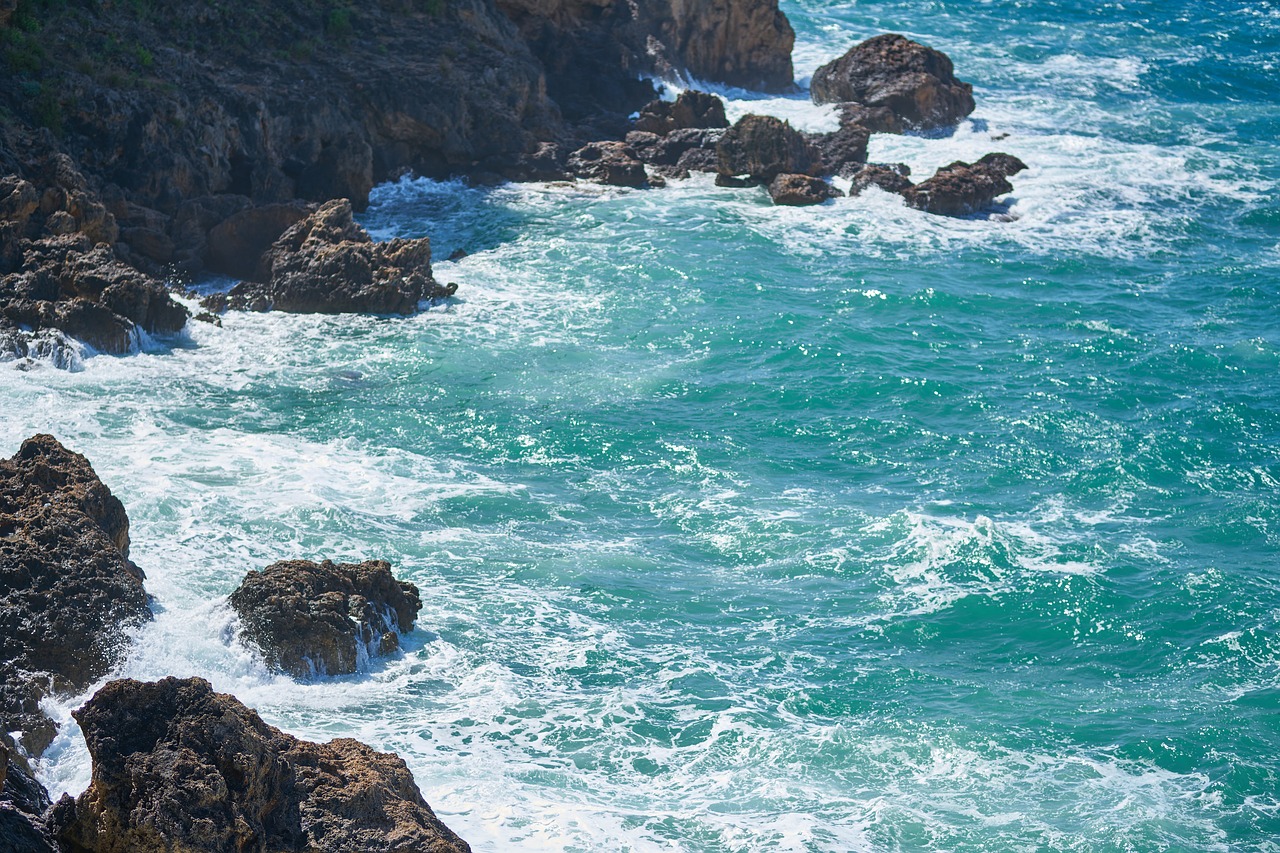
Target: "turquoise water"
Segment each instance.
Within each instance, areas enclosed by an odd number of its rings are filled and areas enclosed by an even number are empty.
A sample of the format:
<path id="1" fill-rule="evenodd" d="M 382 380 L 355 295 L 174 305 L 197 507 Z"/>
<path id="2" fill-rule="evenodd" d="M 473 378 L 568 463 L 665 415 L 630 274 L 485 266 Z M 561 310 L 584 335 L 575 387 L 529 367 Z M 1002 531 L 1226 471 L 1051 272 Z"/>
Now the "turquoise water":
<path id="1" fill-rule="evenodd" d="M 1280 510 L 1280 321 L 1280 112 L 1276 98 L 1280 11 L 1265 3 L 892 2 L 841 4 L 785 3 L 796 29 L 799 76 L 879 30 L 900 30 L 949 52 L 978 98 L 974 117 L 948 137 L 874 137 L 872 159 L 909 162 L 918 178 L 951 161 L 1003 149 L 1027 161 L 1005 215 L 995 220 L 930 218 L 879 192 L 811 209 L 774 209 L 761 190 L 718 190 L 703 176 L 658 192 L 536 185 L 484 189 L 410 180 L 379 189 L 364 223 L 379 236 L 430 234 L 440 258 L 461 247 L 473 254 L 436 272 L 460 285 L 458 301 L 407 319 L 238 315 L 126 358 L 87 357 L 81 371 L 0 371 L 3 452 L 34 431 L 51 431 L 88 456 L 126 505 L 159 617 L 139 633 L 124 675 L 201 674 L 304 737 L 352 735 L 405 756 L 429 801 L 477 850 L 668 851 L 1131 851 L 1280 850 Z M 268 674 L 234 642 L 235 624 L 222 599 L 249 569 L 291 557 L 386 558 L 423 589 L 425 608 L 403 654 L 358 677 L 302 685 Z M 87 757 L 70 722 L 41 770 L 54 793 L 88 784 Z M 804 102 L 729 91 L 731 114 L 766 110 L 819 130 L 834 117 Z"/>

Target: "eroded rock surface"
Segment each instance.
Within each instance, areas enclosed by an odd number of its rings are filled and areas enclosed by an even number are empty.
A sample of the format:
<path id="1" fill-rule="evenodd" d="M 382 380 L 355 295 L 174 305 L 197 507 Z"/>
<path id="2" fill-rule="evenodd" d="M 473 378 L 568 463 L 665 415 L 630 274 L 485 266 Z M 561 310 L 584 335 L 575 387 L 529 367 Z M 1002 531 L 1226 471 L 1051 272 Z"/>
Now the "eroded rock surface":
<path id="1" fill-rule="evenodd" d="M 674 101 L 654 100 L 642 108 L 634 124 L 635 130 L 656 134 L 661 136 L 676 130 L 725 128 L 729 126 L 723 101 L 713 94 L 692 90 L 686 90 L 678 95 Z"/>
<path id="2" fill-rule="evenodd" d="M 767 183 L 780 174 L 820 174 L 822 170 L 822 156 L 803 133 L 794 129 L 788 122 L 769 116 L 746 115 L 724 132 L 717 145 L 717 172 L 726 178 L 744 176 L 761 183 Z"/>
<path id="3" fill-rule="evenodd" d="M 849 192 L 849 196 L 857 196 L 868 188 L 874 186 L 892 194 L 900 194 L 913 186 L 910 176 L 910 168 L 904 164 L 885 165 L 881 164 L 867 164 L 853 176 Z"/>
<path id="4" fill-rule="evenodd" d="M 6 732 L 20 732 L 21 743 L 31 754 L 39 754 L 50 742 L 55 728 L 39 710 L 38 701 L 50 691 L 85 690 L 120 658 L 127 628 L 151 618 L 141 570 L 128 559 L 129 525 L 123 506 L 95 474 L 88 461 L 45 434 L 25 441 L 16 455 L 0 463 L 0 720 Z"/>
<path id="5" fill-rule="evenodd" d="M 33 776 L 29 766 L 14 743 L 5 732 L 0 731 L 0 850 L 18 853 L 54 853 L 57 848 L 45 825 L 44 816 L 50 804 L 46 791 Z"/>
<path id="6" fill-rule="evenodd" d="M 395 579 L 387 562 L 373 561 L 357 564 L 336 564 L 332 562 L 283 561 L 260 572 L 252 570 L 228 600 L 241 618 L 245 637 L 261 649 L 268 665 L 302 679 L 319 674 L 343 674 L 357 672 L 362 657 L 389 653 L 398 648 L 398 634 L 411 630 L 421 603 L 416 586 Z"/>
<path id="7" fill-rule="evenodd" d="M 899 118 L 907 128 L 929 129 L 954 125 L 975 109 L 971 85 L 956 78 L 951 60 L 943 53 L 896 34 L 882 34 L 856 45 L 841 57 L 821 67 L 814 73 L 810 87 L 813 101 L 818 104 L 848 102 L 867 107 L 883 107 Z"/>
<path id="8" fill-rule="evenodd" d="M 610 185 L 637 188 L 647 186 L 648 178 L 643 163 L 625 142 L 593 142 L 575 151 L 568 157 L 568 170 L 578 177 Z"/>
<path id="9" fill-rule="evenodd" d="M 842 195 L 840 191 L 820 178 L 795 174 L 782 174 L 775 177 L 768 187 L 768 193 L 775 204 L 790 206 L 803 206 L 819 204 L 827 200 Z"/>
<path id="10" fill-rule="evenodd" d="M 346 738 L 320 744 L 301 741 L 263 722 L 259 715 L 231 696 L 215 693 L 205 680 L 167 678 L 152 684 L 123 679 L 108 684 L 74 715 L 84 734 L 93 763 L 91 786 L 74 801 L 65 796 L 54 809 L 51 824 L 67 853 L 121 853 L 168 850 L 201 853 L 260 850 L 281 853 L 465 853 L 471 848 L 439 820 L 423 798 L 403 760 Z"/>
<path id="11" fill-rule="evenodd" d="M 205 305 L 213 310 L 237 309 L 276 310 L 298 313 L 350 313 L 413 314 L 421 300 L 442 299 L 453 294 L 454 287 L 437 285 L 432 275 L 430 241 L 427 237 L 374 242 L 368 233 L 354 221 L 351 201 L 341 198 L 320 206 L 312 214 L 290 226 L 260 258 L 256 267 L 265 275 L 265 281 L 243 281 L 227 293 L 205 299 Z"/>
<path id="12" fill-rule="evenodd" d="M 903 194 L 910 206 L 935 214 L 954 216 L 962 216 L 974 213 L 991 206 L 997 197 L 1013 190 L 1007 178 L 1027 168 L 1020 159 L 1004 153 L 990 153 L 974 163 L 955 162 L 938 170 L 932 177 L 904 190 Z"/>

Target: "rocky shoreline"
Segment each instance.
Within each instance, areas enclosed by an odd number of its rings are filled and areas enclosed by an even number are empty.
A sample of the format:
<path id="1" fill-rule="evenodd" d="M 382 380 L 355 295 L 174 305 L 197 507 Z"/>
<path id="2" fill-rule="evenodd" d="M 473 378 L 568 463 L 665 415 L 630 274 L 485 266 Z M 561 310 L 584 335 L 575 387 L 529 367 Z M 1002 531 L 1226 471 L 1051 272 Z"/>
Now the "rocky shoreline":
<path id="1" fill-rule="evenodd" d="M 0 40 L 6 47 L 0 99 L 0 358 L 24 365 L 41 356 L 66 365 L 75 340 L 107 354 L 136 350 L 143 334 L 177 334 L 192 316 L 168 289 L 195 276 L 219 274 L 243 281 L 195 318 L 214 322 L 223 310 L 266 310 L 405 314 L 454 293 L 433 280 L 427 239 L 375 245 L 353 220 L 375 184 L 410 173 L 440 178 L 460 175 L 482 184 L 510 180 L 584 180 L 643 189 L 709 171 L 723 187 L 763 186 L 778 205 L 817 204 L 843 194 L 829 179 L 851 179 L 851 195 L 874 185 L 931 214 L 968 215 L 990 207 L 1022 164 L 1011 156 L 950 166 L 916 186 L 903 166 L 865 163 L 870 134 L 936 130 L 955 125 L 974 109 L 971 85 L 958 79 L 946 54 L 891 33 L 868 39 L 817 71 L 810 92 L 815 103 L 840 104 L 839 130 L 806 135 L 771 117 L 746 117 L 730 127 L 718 97 L 689 90 L 672 102 L 660 100 L 649 78 L 699 79 L 773 92 L 795 91 L 790 54 L 795 34 L 776 4 L 721 0 L 572 3 L 565 0 L 386 0 L 361 7 L 305 3 L 88 6 L 7 0 L 0 4 Z"/>

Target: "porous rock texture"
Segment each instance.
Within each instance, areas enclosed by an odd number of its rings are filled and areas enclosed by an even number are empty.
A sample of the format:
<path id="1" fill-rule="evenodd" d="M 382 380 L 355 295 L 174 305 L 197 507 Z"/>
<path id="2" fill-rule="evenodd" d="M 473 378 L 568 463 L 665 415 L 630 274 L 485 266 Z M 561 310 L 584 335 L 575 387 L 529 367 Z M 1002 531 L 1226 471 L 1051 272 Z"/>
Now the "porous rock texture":
<path id="1" fill-rule="evenodd" d="M 768 186 L 768 193 L 775 204 L 790 206 L 803 206 L 819 204 L 827 200 L 842 195 L 840 191 L 820 178 L 794 174 L 780 174 L 773 179 Z"/>
<path id="2" fill-rule="evenodd" d="M 301 741 L 269 725 L 232 696 L 216 693 L 204 679 L 166 678 L 150 684 L 126 679 L 110 682 L 74 715 L 84 734 L 93 763 L 91 785 L 77 798 L 63 797 L 49 819 L 65 853 L 132 853 L 136 851 L 282 853 L 464 853 L 471 848 L 434 815 L 402 760 L 346 738 L 323 744 Z"/>
<path id="3" fill-rule="evenodd" d="M 324 204 L 288 228 L 253 265 L 261 280 L 241 282 L 226 294 L 219 294 L 205 300 L 205 305 L 213 310 L 240 309 L 314 313 L 344 313 L 409 314 L 415 312 L 420 301 L 447 298 L 457 287 L 438 285 L 432 275 L 430 241 L 427 237 L 376 242 L 354 221 L 352 205 L 348 199 L 337 199 Z"/>
<path id="4" fill-rule="evenodd" d="M 398 648 L 398 633 L 410 631 L 421 604 L 416 586 L 395 579 L 386 561 L 372 561 L 356 564 L 315 563 L 308 561 L 282 561 L 260 571 L 251 571 L 228 600 L 241 619 L 244 636 L 261 650 L 268 665 L 302 679 L 318 674 L 345 674 L 357 671 L 362 654 L 386 654 Z"/>
<path id="5" fill-rule="evenodd" d="M 45 790 L 34 778 L 28 764 L 18 748 L 5 732 L 0 731 L 0 851 L 19 853 L 54 853 L 57 849 L 45 825 L 44 816 L 50 804 Z"/>
<path id="6" fill-rule="evenodd" d="M 1011 192 L 1013 188 L 1006 178 L 1028 168 L 1018 157 L 1002 153 L 989 153 L 975 163 L 955 162 L 938 170 L 932 177 L 902 191 L 910 206 L 938 215 L 963 216 L 977 212 L 992 205 L 998 196 Z"/>
<path id="7" fill-rule="evenodd" d="M 722 135 L 717 145 L 717 168 L 719 175 L 728 178 L 746 175 L 755 182 L 767 183 L 780 174 L 821 174 L 823 166 L 822 153 L 815 148 L 804 134 L 794 129 L 788 122 L 770 116 L 748 115 L 740 119 Z"/>
<path id="8" fill-rule="evenodd" d="M 954 125 L 975 109 L 971 85 L 956 78 L 951 60 L 943 53 L 896 34 L 889 33 L 876 36 L 855 46 L 839 58 L 819 68 L 813 75 L 810 86 L 812 99 L 817 104 L 849 102 L 863 106 L 888 108 L 907 128 L 930 129 Z"/>
<path id="9" fill-rule="evenodd" d="M 20 732 L 21 743 L 30 754 L 39 754 L 51 740 L 55 728 L 40 711 L 37 702 L 50 691 L 84 691 L 119 659 L 127 628 L 151 618 L 141 570 L 129 560 L 129 522 L 121 503 L 95 474 L 88 461 L 47 434 L 27 439 L 11 459 L 0 461 L 0 722 L 5 732 Z"/>

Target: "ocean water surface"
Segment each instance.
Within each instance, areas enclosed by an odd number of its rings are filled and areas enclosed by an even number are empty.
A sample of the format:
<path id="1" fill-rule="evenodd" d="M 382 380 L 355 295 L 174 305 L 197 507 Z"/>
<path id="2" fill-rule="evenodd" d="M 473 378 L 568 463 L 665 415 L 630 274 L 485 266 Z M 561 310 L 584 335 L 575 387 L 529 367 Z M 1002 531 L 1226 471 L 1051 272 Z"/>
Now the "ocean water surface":
<path id="1" fill-rule="evenodd" d="M 484 189 L 411 178 L 379 189 L 362 221 L 378 237 L 431 235 L 438 259 L 461 247 L 469 257 L 436 265 L 438 279 L 460 283 L 457 300 L 406 319 L 236 314 L 125 358 L 86 357 L 80 370 L 0 370 L 0 449 L 8 456 L 28 434 L 50 431 L 88 458 L 125 505 L 158 618 L 138 632 L 124 676 L 202 675 L 299 737 L 353 736 L 405 757 L 430 804 L 478 851 L 1280 851 L 1280 203 L 1279 8 L 1267 2 L 789 2 L 799 78 L 873 33 L 897 30 L 948 52 L 975 89 L 978 110 L 950 136 L 873 136 L 872 160 L 909 163 L 917 179 L 952 161 L 1003 149 L 1030 165 L 997 218 L 932 218 L 879 191 L 809 209 L 773 208 L 763 190 L 718 189 L 703 175 L 656 192 L 533 184 Z M 385 559 L 422 590 L 425 607 L 403 653 L 358 676 L 301 683 L 269 674 L 238 643 L 225 597 L 248 571 L 284 558 Z M 67 724 L 40 769 L 54 795 L 88 785 L 89 758 L 69 713 L 85 696 L 50 707 Z M 763 110 L 818 129 L 834 118 L 805 100 L 724 90 L 733 116 Z"/>

